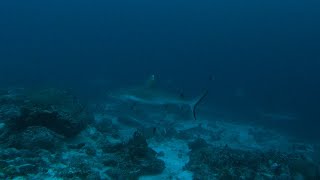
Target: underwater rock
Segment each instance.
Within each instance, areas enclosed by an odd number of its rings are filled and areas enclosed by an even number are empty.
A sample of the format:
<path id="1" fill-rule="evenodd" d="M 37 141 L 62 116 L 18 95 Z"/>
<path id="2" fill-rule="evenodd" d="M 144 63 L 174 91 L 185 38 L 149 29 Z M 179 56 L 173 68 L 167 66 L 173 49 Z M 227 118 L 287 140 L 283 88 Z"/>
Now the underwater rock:
<path id="1" fill-rule="evenodd" d="M 167 127 L 155 126 L 153 127 L 148 127 L 140 129 L 146 137 L 147 139 L 154 138 L 158 141 L 162 141 L 174 138 L 178 136 L 178 131 L 173 127 Z"/>
<path id="2" fill-rule="evenodd" d="M 201 138 L 199 138 L 193 141 L 188 144 L 190 150 L 191 149 L 193 151 L 195 151 L 199 149 L 208 147 L 209 146 L 207 142 L 203 139 Z"/>
<path id="3" fill-rule="evenodd" d="M 57 172 L 57 176 L 66 179 L 88 179 L 88 177 L 92 176 L 96 173 L 92 170 L 93 163 L 85 156 L 81 154 L 72 153 L 74 154 L 69 153 L 71 154 L 66 154 L 60 162 L 64 162 L 62 163 L 66 166 L 59 167 Z"/>
<path id="4" fill-rule="evenodd" d="M 78 150 L 83 148 L 83 146 L 84 148 L 86 144 L 84 143 L 79 143 L 77 144 L 69 144 L 66 146 L 70 149 L 74 149 Z"/>
<path id="5" fill-rule="evenodd" d="M 222 147 L 214 147 L 210 145 L 201 145 L 206 143 L 202 140 L 197 140 L 189 145 L 191 149 L 189 162 L 186 164 L 185 169 L 194 172 L 194 179 L 237 179 L 240 177 L 243 179 L 284 179 L 293 179 L 293 176 L 300 174 L 302 175 L 304 179 L 319 179 L 320 177 L 315 165 L 309 162 L 300 154 L 271 151 L 266 152 L 256 151 L 248 151 L 229 148 L 228 146 Z"/>
<path id="6" fill-rule="evenodd" d="M 50 157 L 48 153 L 44 151 L 38 151 L 38 152 L 27 150 L 19 150 L 12 148 L 8 148 L 6 149 L 1 149 L 0 154 L 0 175 L 2 172 L 3 179 L 12 179 L 21 176 L 27 177 L 28 176 L 34 176 L 34 174 L 41 172 L 42 169 L 46 169 L 47 168 L 49 164 L 46 162 L 51 158 L 46 157 Z M 47 158 L 42 158 L 45 157 Z"/>
<path id="7" fill-rule="evenodd" d="M 87 146 L 83 146 L 85 147 L 83 148 L 86 154 L 90 156 L 94 156 L 98 153 L 97 152 L 96 150 L 95 147 L 89 145 L 85 145 Z"/>
<path id="8" fill-rule="evenodd" d="M 57 147 L 61 144 L 62 137 L 54 132 L 44 127 L 36 126 L 31 126 L 19 134 L 10 136 L 9 141 L 9 146 L 14 147 L 20 149 L 44 149 L 51 150 Z"/>
<path id="9" fill-rule="evenodd" d="M 132 139 L 130 139 L 127 143 L 122 145 L 123 146 L 118 146 L 118 150 L 114 152 L 118 160 L 112 159 L 114 160 L 106 159 L 105 162 L 107 164 L 112 164 L 116 161 L 118 165 L 116 167 L 112 167 L 108 172 L 109 176 L 113 178 L 122 179 L 138 179 L 139 176 L 146 175 L 158 174 L 164 171 L 165 165 L 163 161 L 157 158 L 157 153 L 148 146 L 146 139 L 142 133 L 137 130 L 133 135 Z"/>
<path id="10" fill-rule="evenodd" d="M 176 136 L 176 138 L 183 140 L 190 140 L 194 138 L 194 135 L 189 133 L 185 131 L 179 131 Z"/>
<path id="11" fill-rule="evenodd" d="M 57 133 L 67 137 L 72 137 L 76 135 L 84 129 L 89 124 L 93 121 L 93 116 L 86 108 L 86 107 L 73 97 L 64 92 L 60 92 L 59 90 L 51 90 L 43 91 L 39 92 L 39 94 L 33 94 L 26 97 L 25 103 L 20 106 L 21 115 L 18 117 L 10 119 L 7 124 L 12 131 L 20 131 L 25 129 L 30 126 L 42 126 L 47 128 Z"/>
<path id="12" fill-rule="evenodd" d="M 24 99 L 21 97 L 20 93 L 14 92 L 15 90 L 6 89 L 2 89 L 0 93 L 0 120 L 7 120 L 11 118 L 19 117 L 20 115 L 20 110 L 19 106 L 24 103 Z"/>
<path id="13" fill-rule="evenodd" d="M 23 151 L 20 151 L 14 148 L 5 148 L 7 149 L 2 148 L 0 152 L 0 158 L 1 160 L 12 159 L 23 156 Z"/>
<path id="14" fill-rule="evenodd" d="M 36 165 L 32 164 L 23 164 L 21 165 L 16 167 L 21 174 L 25 174 L 36 173 L 37 167 L 36 169 Z"/>
<path id="15" fill-rule="evenodd" d="M 119 137 L 119 131 L 120 129 L 118 125 L 113 123 L 112 120 L 113 119 L 104 118 L 100 120 L 95 122 L 95 123 L 91 125 L 96 128 L 98 132 L 102 133 L 103 134 L 109 135 L 116 139 L 120 138 Z"/>
<path id="16" fill-rule="evenodd" d="M 117 163 L 118 159 L 116 155 L 112 154 L 111 155 L 109 154 L 103 158 L 103 163 L 104 165 L 109 167 L 115 166 L 119 163 L 118 162 Z"/>
<path id="17" fill-rule="evenodd" d="M 111 143 L 103 143 L 105 144 L 101 145 L 102 150 L 107 153 L 115 153 L 122 149 L 123 147 L 124 149 L 125 144 L 121 143 L 113 143 L 115 144 Z"/>
<path id="18" fill-rule="evenodd" d="M 147 139 L 149 139 L 155 137 L 155 135 L 161 134 L 159 132 L 159 128 L 153 127 L 142 127 L 144 128 L 139 128 L 139 130 L 142 134 L 143 132 L 144 137 Z"/>
<path id="19" fill-rule="evenodd" d="M 294 173 L 294 175 L 298 175 L 299 174 L 303 176 L 305 180 L 306 179 L 320 179 L 320 176 L 319 165 L 316 164 L 308 160 L 302 159 L 295 159 L 291 164 L 290 162 L 289 167 Z"/>
<path id="20" fill-rule="evenodd" d="M 221 131 L 217 131 L 211 134 L 210 139 L 212 141 L 220 141 L 222 139 L 222 135 L 224 132 L 224 130 L 219 130 Z"/>
<path id="21" fill-rule="evenodd" d="M 20 108 L 17 106 L 13 104 L 7 104 L 3 105 L 3 103 L 0 107 L 0 117 L 1 121 L 7 120 L 10 119 L 19 117 L 21 115 Z"/>
<path id="22" fill-rule="evenodd" d="M 6 104 L 18 104 L 16 103 L 22 102 L 21 94 L 22 94 L 23 89 L 0 89 L 0 103 L 1 105 Z"/>

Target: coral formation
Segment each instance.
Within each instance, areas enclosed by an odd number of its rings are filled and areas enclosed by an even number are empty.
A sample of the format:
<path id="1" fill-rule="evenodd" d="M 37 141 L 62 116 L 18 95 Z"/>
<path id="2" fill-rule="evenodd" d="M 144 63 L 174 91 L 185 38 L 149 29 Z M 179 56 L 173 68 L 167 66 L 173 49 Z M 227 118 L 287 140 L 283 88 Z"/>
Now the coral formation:
<path id="1" fill-rule="evenodd" d="M 215 147 L 208 144 L 202 139 L 198 139 L 189 144 L 189 148 L 191 149 L 190 156 L 190 160 L 185 167 L 188 170 L 194 172 L 194 179 L 261 179 L 291 179 L 299 177 L 302 177 L 306 179 L 320 179 L 320 173 L 316 165 L 311 162 L 300 154 L 292 153 L 287 153 L 275 151 L 269 151 L 265 152 L 261 151 L 248 151 L 231 148 L 227 146 L 221 147 Z"/>
<path id="2" fill-rule="evenodd" d="M 145 111 L 141 114 L 133 113 L 115 108 L 115 112 L 100 114 L 95 113 L 68 92 L 56 89 L 47 89 L 27 91 L 19 89 L 14 91 L 6 90 L 0 91 L 0 179 L 13 179 L 18 178 L 29 179 L 142 179 L 146 177 L 157 179 L 193 179 L 222 179 L 304 179 L 309 180 L 320 179 L 319 170 L 319 147 L 315 147 L 301 143 L 293 143 L 290 151 L 270 150 L 272 146 L 267 146 L 271 139 L 279 138 L 273 132 L 266 130 L 238 127 L 240 131 L 234 131 L 236 126 L 228 124 L 221 125 L 216 123 L 212 126 L 194 121 L 191 127 L 185 122 L 178 126 L 176 121 L 163 120 L 163 113 L 153 114 Z M 148 107 L 148 111 L 153 109 Z"/>
<path id="3" fill-rule="evenodd" d="M 27 128 L 31 126 L 40 126 L 45 127 L 57 133 L 66 137 L 71 137 L 76 135 L 84 129 L 87 125 L 93 121 L 93 114 L 87 110 L 85 105 L 81 104 L 77 99 L 65 92 L 57 89 L 46 89 L 42 91 L 38 91 L 31 93 L 27 93 L 23 98 L 26 100 L 22 103 L 15 104 L 19 112 L 18 115 L 8 119 L 7 122 L 8 128 L 12 131 L 22 131 Z"/>

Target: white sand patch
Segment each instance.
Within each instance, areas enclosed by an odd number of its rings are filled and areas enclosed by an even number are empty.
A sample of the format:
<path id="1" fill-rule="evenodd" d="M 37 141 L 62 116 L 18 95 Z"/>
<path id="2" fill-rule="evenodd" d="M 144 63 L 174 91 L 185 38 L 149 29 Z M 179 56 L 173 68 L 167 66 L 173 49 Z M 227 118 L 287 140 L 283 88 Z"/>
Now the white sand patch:
<path id="1" fill-rule="evenodd" d="M 183 170 L 184 165 L 189 161 L 189 155 L 188 157 L 189 149 L 186 142 L 181 140 L 172 139 L 165 142 L 161 142 L 161 143 L 154 141 L 153 140 L 149 142 L 149 147 L 153 149 L 158 153 L 162 152 L 165 154 L 158 159 L 162 159 L 165 163 L 166 168 L 162 174 L 154 176 L 146 176 L 140 177 L 140 180 L 149 180 L 154 179 L 152 180 L 163 179 L 174 179 L 179 180 L 177 179 L 186 180 L 191 180 L 193 175 L 191 172 Z"/>

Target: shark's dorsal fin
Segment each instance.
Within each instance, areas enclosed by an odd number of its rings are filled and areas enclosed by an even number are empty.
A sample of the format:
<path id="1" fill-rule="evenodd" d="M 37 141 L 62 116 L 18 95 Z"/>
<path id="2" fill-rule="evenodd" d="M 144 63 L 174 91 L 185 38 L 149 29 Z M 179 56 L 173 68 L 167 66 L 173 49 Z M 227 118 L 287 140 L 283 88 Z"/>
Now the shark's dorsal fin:
<path id="1" fill-rule="evenodd" d="M 151 88 L 155 87 L 156 79 L 155 80 L 155 76 L 153 73 L 147 80 L 145 84 L 146 89 L 147 88 Z"/>

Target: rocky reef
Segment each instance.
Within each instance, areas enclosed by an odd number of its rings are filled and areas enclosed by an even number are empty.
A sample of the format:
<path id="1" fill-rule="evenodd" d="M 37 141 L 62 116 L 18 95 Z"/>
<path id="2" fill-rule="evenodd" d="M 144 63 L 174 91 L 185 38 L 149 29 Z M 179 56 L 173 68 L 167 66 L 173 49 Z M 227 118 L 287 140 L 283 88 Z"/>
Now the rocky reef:
<path id="1" fill-rule="evenodd" d="M 204 139 L 198 139 L 188 144 L 191 150 L 190 155 L 190 161 L 186 164 L 185 169 L 194 172 L 194 179 L 220 179 L 224 180 L 235 179 L 290 179 L 309 179 L 311 180 L 320 178 L 320 173 L 317 165 L 312 162 L 302 155 L 297 153 L 288 153 L 276 151 L 248 151 L 230 148 L 229 146 L 217 147 L 210 145 Z"/>
<path id="2" fill-rule="evenodd" d="M 67 137 L 71 137 L 76 135 L 80 132 L 89 124 L 93 121 L 93 114 L 89 112 L 85 105 L 83 104 L 77 99 L 65 91 L 54 89 L 46 89 L 34 91 L 27 93 L 23 96 L 24 100 L 23 103 L 17 104 L 19 112 L 18 115 L 12 118 L 8 119 L 7 123 L 8 127 L 12 131 L 22 131 L 27 128 L 31 126 L 39 126 L 47 128 L 63 136 Z"/>
<path id="3" fill-rule="evenodd" d="M 22 91 L 16 94 L 4 90 L 0 96 L 0 179 L 13 179 L 19 177 L 29 179 L 33 178 L 40 179 L 51 178 L 74 179 L 137 179 L 143 175 L 159 174 L 164 170 L 165 166 L 164 162 L 157 158 L 157 153 L 149 147 L 143 133 L 136 131 L 129 140 L 122 140 L 117 136 L 118 130 L 112 125 L 112 121 L 101 123 L 94 123 L 94 117 L 86 105 L 82 103 L 68 92 L 55 89 L 41 89 L 43 90 Z M 119 138 L 112 141 L 110 138 Z"/>
<path id="4" fill-rule="evenodd" d="M 92 179 L 96 180 L 115 179 L 199 179 L 203 180 L 220 179 L 224 180 L 235 179 L 273 180 L 277 179 L 311 180 L 320 179 L 319 156 L 320 146 L 312 146 L 305 143 L 289 143 L 279 147 L 284 142 L 283 138 L 267 130 L 226 123 L 207 122 L 178 122 L 173 119 L 163 119 L 162 113 L 143 111 L 143 115 L 113 107 L 106 111 L 99 114 L 91 109 L 89 104 L 84 103 L 67 91 L 49 88 L 49 89 L 28 90 L 22 89 L 0 90 L 0 179 Z"/>
<path id="5" fill-rule="evenodd" d="M 157 154 L 155 151 L 148 147 L 147 141 L 142 133 L 137 130 L 133 135 L 132 139 L 131 139 L 126 143 L 118 146 L 111 151 L 112 155 L 110 159 L 106 159 L 104 162 L 105 165 L 109 165 L 116 164 L 116 166 L 112 167 L 108 172 L 112 178 L 117 179 L 117 178 L 124 179 L 138 179 L 139 176 L 144 175 L 160 174 L 165 169 L 165 165 L 163 161 L 157 158 Z M 110 149 L 106 150 L 107 153 Z"/>

